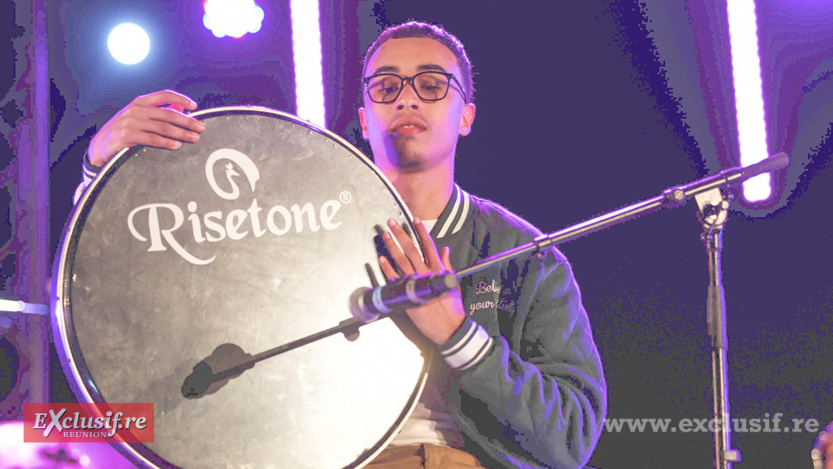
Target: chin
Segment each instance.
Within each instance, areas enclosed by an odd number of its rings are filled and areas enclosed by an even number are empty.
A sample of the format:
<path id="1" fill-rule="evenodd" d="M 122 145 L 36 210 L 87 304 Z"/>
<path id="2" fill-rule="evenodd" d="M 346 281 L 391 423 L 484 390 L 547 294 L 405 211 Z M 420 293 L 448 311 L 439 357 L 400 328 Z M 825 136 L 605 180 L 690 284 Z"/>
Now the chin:
<path id="1" fill-rule="evenodd" d="M 422 153 L 412 150 L 414 149 L 405 148 L 405 145 L 396 145 L 396 150 L 393 156 L 392 163 L 398 168 L 403 171 L 415 171 L 420 169 L 424 164 L 426 159 Z"/>
<path id="2" fill-rule="evenodd" d="M 412 173 L 421 171 L 424 167 L 424 161 L 420 158 L 397 158 L 394 162 L 395 167 L 400 171 L 406 173 Z"/>

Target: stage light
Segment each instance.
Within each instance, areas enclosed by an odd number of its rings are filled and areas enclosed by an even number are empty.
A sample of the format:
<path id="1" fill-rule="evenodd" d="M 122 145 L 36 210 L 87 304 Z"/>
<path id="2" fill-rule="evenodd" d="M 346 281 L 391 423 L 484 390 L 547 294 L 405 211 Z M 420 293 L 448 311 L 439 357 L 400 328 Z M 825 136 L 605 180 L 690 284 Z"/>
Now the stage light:
<path id="1" fill-rule="evenodd" d="M 755 5 L 754 0 L 728 0 L 727 7 L 735 99 L 741 160 L 741 165 L 745 166 L 759 162 L 769 156 L 764 109 L 763 94 L 757 32 Z M 743 183 L 743 194 L 745 199 L 752 202 L 766 200 L 772 194 L 770 174 L 762 174 Z"/>
<path id="2" fill-rule="evenodd" d="M 149 52 L 150 48 L 150 40 L 146 32 L 140 27 L 131 23 L 125 23 L 117 26 L 112 30 L 108 38 L 108 47 L 110 52 L 115 59 L 121 63 L 128 65 L 132 65 L 140 62 L 145 59 Z"/>
<path id="3" fill-rule="evenodd" d="M 204 5 L 205 14 L 203 18 L 204 25 L 218 38 L 228 36 L 239 38 L 248 33 L 255 33 L 260 30 L 264 16 L 263 10 L 255 4 L 254 0 L 205 0 Z"/>
<path id="4" fill-rule="evenodd" d="M 325 128 L 325 108 L 322 69 L 321 35 L 320 30 L 318 1 L 306 0 L 290 0 L 294 68 L 295 66 L 296 111 L 298 116 L 320 126 Z"/>

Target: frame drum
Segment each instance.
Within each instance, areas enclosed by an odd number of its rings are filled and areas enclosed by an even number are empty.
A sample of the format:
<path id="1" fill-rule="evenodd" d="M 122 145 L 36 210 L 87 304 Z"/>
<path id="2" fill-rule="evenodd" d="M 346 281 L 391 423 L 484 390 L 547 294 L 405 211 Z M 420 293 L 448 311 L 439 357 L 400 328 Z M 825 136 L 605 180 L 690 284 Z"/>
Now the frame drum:
<path id="1" fill-rule="evenodd" d="M 389 182 L 357 149 L 335 135 L 288 114 L 263 108 L 226 107 L 192 113 L 208 127 L 197 144 L 186 144 L 174 151 L 137 146 L 122 152 L 103 169 L 72 212 L 56 257 L 52 290 L 53 330 L 59 355 L 78 402 L 154 404 L 154 442 L 116 445 L 134 463 L 148 467 L 221 468 L 318 468 L 361 467 L 387 444 L 415 405 L 425 381 L 427 361 L 399 321 L 384 319 L 362 326 L 356 334 L 336 334 L 271 357 L 191 398 L 184 397 L 183 384 L 198 363 L 226 355 L 256 354 L 335 326 L 351 318 L 347 299 L 356 288 L 385 282 L 378 265 L 378 234 L 389 217 L 409 225 L 411 216 Z"/>

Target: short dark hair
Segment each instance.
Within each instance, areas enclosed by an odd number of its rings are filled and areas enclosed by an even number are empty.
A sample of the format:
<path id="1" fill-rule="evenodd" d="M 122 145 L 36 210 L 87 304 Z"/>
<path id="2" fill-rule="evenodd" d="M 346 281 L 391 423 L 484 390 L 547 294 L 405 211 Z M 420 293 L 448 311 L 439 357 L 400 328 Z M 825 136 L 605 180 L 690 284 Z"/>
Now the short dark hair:
<path id="1" fill-rule="evenodd" d="M 368 62 L 381 45 L 390 39 L 411 38 L 428 38 L 433 39 L 444 45 L 455 55 L 461 70 L 463 83 L 469 103 L 474 102 L 474 90 L 472 66 L 463 44 L 458 38 L 447 31 L 441 26 L 415 21 L 409 22 L 386 28 L 370 46 L 363 60 L 362 77 L 366 75 Z"/>

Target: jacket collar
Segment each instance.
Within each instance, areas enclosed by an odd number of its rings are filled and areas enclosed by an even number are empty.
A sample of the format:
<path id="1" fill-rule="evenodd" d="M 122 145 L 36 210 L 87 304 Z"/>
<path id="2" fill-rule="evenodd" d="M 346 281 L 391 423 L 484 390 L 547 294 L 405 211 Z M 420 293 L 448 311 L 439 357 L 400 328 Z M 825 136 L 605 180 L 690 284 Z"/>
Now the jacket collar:
<path id="1" fill-rule="evenodd" d="M 464 225 L 466 220 L 470 215 L 471 206 L 470 195 L 455 184 L 455 185 L 448 203 L 435 224 L 431 232 L 431 236 L 435 239 L 440 239 L 451 235 L 459 231 Z"/>

